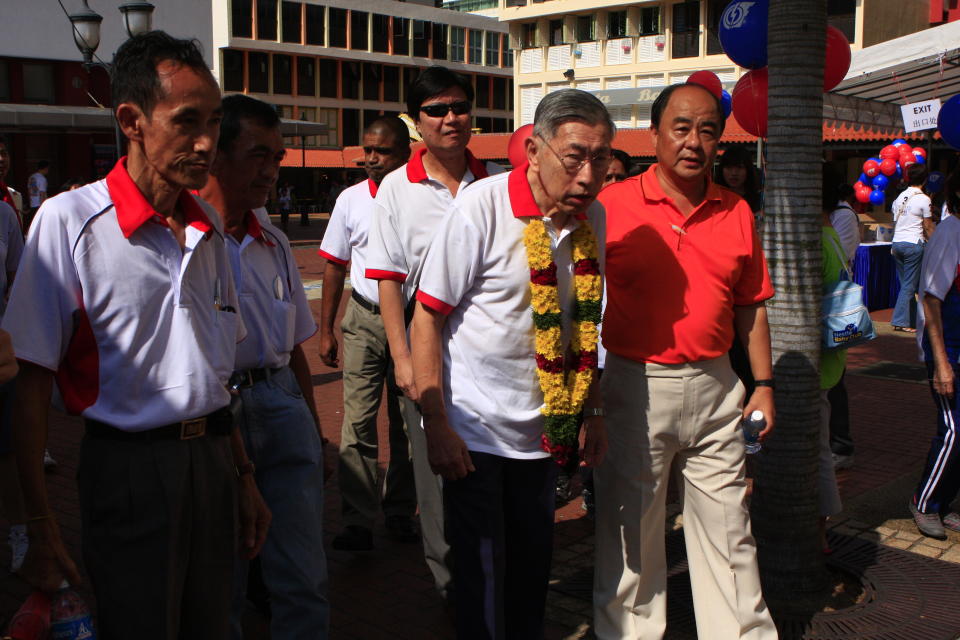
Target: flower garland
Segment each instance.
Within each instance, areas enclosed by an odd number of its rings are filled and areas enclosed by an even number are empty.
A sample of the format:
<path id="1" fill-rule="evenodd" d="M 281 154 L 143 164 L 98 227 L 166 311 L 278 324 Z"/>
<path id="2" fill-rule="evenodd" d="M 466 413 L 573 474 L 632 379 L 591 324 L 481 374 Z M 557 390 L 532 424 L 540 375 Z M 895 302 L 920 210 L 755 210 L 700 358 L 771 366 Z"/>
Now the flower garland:
<path id="1" fill-rule="evenodd" d="M 599 269 L 597 243 L 590 225 L 583 222 L 572 234 L 572 256 L 574 264 L 575 314 L 569 349 L 571 357 L 565 358 L 561 337 L 561 311 L 557 281 L 557 267 L 553 259 L 549 234 L 542 217 L 530 220 L 524 232 L 524 241 L 530 273 L 531 305 L 534 320 L 536 361 L 539 383 L 544 396 L 544 406 L 541 410 L 545 417 L 544 432 L 541 439 L 543 448 L 564 466 L 576 450 L 580 414 L 598 365 L 597 347 L 598 339 L 597 327 L 601 318 L 602 283 Z"/>

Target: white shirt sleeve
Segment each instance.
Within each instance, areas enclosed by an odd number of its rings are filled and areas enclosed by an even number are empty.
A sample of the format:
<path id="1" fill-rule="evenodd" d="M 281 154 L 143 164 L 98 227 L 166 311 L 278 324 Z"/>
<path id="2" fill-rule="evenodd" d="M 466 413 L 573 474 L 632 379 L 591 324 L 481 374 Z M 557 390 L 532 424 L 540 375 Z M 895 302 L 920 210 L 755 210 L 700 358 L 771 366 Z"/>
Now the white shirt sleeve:
<path id="1" fill-rule="evenodd" d="M 345 264 L 350 261 L 351 255 L 350 232 L 348 227 L 349 211 L 349 198 L 345 197 L 343 192 L 337 199 L 322 240 L 319 251 L 320 255 L 336 263 Z"/>
<path id="2" fill-rule="evenodd" d="M 11 334 L 14 350 L 17 357 L 53 371 L 57 370 L 73 335 L 82 303 L 82 291 L 72 253 L 73 244 L 69 235 L 68 227 L 57 208 L 48 204 L 42 215 L 35 218 L 18 268 L 2 327 Z"/>
<path id="3" fill-rule="evenodd" d="M 960 219 L 952 218 L 942 223 L 926 245 L 922 263 L 919 290 L 921 301 L 924 294 L 929 293 L 938 298 L 942 301 L 958 276 L 958 265 L 960 265 Z"/>
<path id="4" fill-rule="evenodd" d="M 374 203 L 370 227 L 366 259 L 366 278 L 377 280 L 389 279 L 404 282 L 410 273 L 398 225 L 396 206 L 392 198 L 380 196 L 385 190 L 381 189 Z"/>
<path id="5" fill-rule="evenodd" d="M 925 194 L 919 194 L 909 201 L 909 207 L 912 213 L 918 216 L 926 219 L 932 217 L 932 206 L 931 199 Z"/>
<path id="6" fill-rule="evenodd" d="M 464 295 L 471 289 L 483 263 L 484 253 L 484 235 L 471 220 L 456 210 L 456 204 L 446 217 L 442 225 L 435 235 L 425 255 L 420 277 L 417 300 L 438 312 L 448 314 L 459 305 Z"/>

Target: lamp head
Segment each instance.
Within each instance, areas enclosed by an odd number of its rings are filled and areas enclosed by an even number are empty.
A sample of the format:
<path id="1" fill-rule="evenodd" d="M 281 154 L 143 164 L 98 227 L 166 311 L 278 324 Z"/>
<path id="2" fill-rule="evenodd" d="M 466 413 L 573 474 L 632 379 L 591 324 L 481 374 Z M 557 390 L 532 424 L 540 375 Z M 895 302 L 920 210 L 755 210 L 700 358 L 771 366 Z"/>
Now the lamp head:
<path id="1" fill-rule="evenodd" d="M 87 0 L 83 0 L 83 7 L 68 16 L 71 22 L 75 44 L 82 54 L 85 63 L 91 62 L 94 54 L 100 43 L 100 26 L 103 18 L 88 6 Z"/>
<path id="2" fill-rule="evenodd" d="M 119 6 L 119 9 L 123 15 L 124 25 L 127 35 L 131 38 L 151 31 L 152 27 L 152 14 L 154 10 L 154 5 L 149 2 L 141 1 L 130 1 Z"/>

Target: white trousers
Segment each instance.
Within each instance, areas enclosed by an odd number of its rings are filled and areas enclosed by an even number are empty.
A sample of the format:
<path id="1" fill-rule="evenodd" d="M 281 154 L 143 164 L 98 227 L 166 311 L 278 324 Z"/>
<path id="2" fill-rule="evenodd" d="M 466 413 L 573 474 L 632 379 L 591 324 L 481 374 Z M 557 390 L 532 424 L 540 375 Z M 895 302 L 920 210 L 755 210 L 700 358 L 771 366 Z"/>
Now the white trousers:
<path id="1" fill-rule="evenodd" d="M 664 541 L 665 497 L 670 466 L 675 457 L 684 481 L 683 523 L 699 640 L 775 640 L 778 634 L 762 597 L 755 548 L 745 502 L 744 442 L 739 428 L 744 390 L 726 358 L 679 365 L 641 363 L 609 354 L 602 380 L 609 448 L 605 461 L 596 471 L 596 566 L 594 595 L 595 633 L 599 640 L 657 640 L 663 637 L 667 619 L 665 546 Z"/>

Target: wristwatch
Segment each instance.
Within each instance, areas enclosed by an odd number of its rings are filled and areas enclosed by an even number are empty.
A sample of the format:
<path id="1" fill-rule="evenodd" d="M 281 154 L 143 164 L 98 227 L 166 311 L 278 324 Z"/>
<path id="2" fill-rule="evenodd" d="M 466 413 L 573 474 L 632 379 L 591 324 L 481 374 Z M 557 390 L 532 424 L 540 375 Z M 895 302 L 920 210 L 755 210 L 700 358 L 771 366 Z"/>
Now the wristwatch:
<path id="1" fill-rule="evenodd" d="M 593 407 L 595 408 L 585 408 L 583 411 L 584 418 L 591 417 L 605 417 L 605 413 L 603 408 Z"/>

